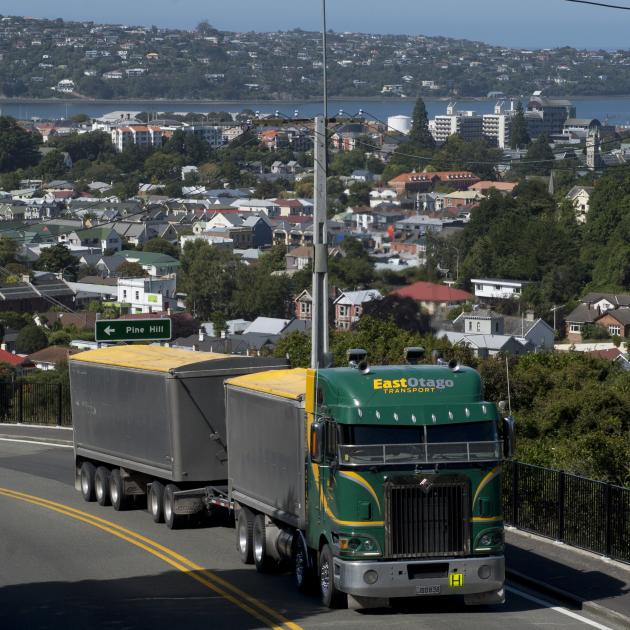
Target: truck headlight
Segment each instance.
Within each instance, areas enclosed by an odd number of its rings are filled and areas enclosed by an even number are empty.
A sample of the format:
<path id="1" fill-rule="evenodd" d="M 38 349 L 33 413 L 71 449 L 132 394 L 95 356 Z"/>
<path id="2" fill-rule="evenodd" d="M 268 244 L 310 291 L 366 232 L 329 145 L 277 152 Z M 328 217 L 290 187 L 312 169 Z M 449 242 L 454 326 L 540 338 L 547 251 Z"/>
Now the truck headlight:
<path id="1" fill-rule="evenodd" d="M 475 548 L 481 548 L 483 549 L 502 546 L 504 541 L 502 529 L 484 530 L 476 539 Z"/>
<path id="2" fill-rule="evenodd" d="M 373 539 L 367 536 L 350 536 L 352 537 L 339 536 L 338 542 L 339 548 L 342 551 L 352 553 L 361 553 L 380 554 L 378 543 Z"/>

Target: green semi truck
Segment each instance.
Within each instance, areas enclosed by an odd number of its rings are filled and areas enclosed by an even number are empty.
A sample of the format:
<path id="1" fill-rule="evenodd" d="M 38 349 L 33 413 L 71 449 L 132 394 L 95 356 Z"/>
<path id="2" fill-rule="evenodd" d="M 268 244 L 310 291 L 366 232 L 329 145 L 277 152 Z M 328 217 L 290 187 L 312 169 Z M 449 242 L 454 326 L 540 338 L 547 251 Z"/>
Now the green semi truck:
<path id="1" fill-rule="evenodd" d="M 194 353 L 150 346 L 124 346 L 78 354 L 71 360 L 70 371 L 74 426 L 76 486 L 86 500 L 121 509 L 140 504 L 143 497 L 154 520 L 175 529 L 201 517 L 228 510 L 236 520 L 236 547 L 243 563 L 254 563 L 261 573 L 291 567 L 299 590 L 318 587 L 326 607 L 345 606 L 348 594 L 363 603 L 394 598 L 461 595 L 472 605 L 504 602 L 503 523 L 501 505 L 501 459 L 512 450 L 513 426 L 511 418 L 501 418 L 495 404 L 483 400 L 481 378 L 475 370 L 455 364 L 416 365 L 420 350 L 408 352 L 409 363 L 398 366 L 369 366 L 359 351 L 349 367 L 313 370 L 289 369 L 278 360 Z"/>

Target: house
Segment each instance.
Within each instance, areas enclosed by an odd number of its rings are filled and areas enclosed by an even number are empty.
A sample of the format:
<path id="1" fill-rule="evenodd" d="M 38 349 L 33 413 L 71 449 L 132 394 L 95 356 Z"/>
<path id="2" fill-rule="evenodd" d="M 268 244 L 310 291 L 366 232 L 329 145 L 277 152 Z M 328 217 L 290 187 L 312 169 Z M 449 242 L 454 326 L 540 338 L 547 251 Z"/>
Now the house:
<path id="1" fill-rule="evenodd" d="M 286 326 L 289 324 L 290 320 L 286 319 L 265 317 L 258 317 L 246 327 L 242 334 L 258 333 L 265 335 L 280 335 Z"/>
<path id="2" fill-rule="evenodd" d="M 45 272 L 35 272 L 33 279 L 25 275 L 20 281 L 13 283 L 7 283 L 0 278 L 0 311 L 31 312 L 41 312 L 49 310 L 52 304 L 61 305 L 69 308 L 74 306 L 75 295 L 69 284 L 58 278 L 56 274 Z"/>
<path id="3" fill-rule="evenodd" d="M 577 222 L 582 223 L 586 222 L 587 215 L 590 208 L 590 200 L 594 190 L 594 187 L 586 186 L 573 186 L 564 198 L 570 201 L 574 208 Z"/>
<path id="4" fill-rule="evenodd" d="M 419 281 L 395 291 L 391 293 L 400 297 L 409 297 L 415 300 L 425 310 L 432 315 L 439 311 L 457 306 L 473 300 L 473 295 L 465 291 L 453 288 L 446 285 L 433 283 L 429 282 Z"/>
<path id="5" fill-rule="evenodd" d="M 49 311 L 35 316 L 36 325 L 45 326 L 50 329 L 59 325 L 62 329 L 72 327 L 81 330 L 94 330 L 96 319 L 97 321 L 97 313 L 89 311 L 67 312 L 61 312 Z"/>
<path id="6" fill-rule="evenodd" d="M 626 371 L 630 371 L 630 361 L 627 355 L 622 353 L 619 348 L 611 348 L 604 350 L 596 350 L 588 352 L 589 355 L 595 358 L 616 363 L 622 367 Z"/>
<path id="7" fill-rule="evenodd" d="M 468 187 L 468 190 L 478 192 L 487 195 L 491 190 L 495 190 L 505 195 L 511 194 L 519 183 L 515 182 L 504 182 L 483 180 L 475 183 Z"/>
<path id="8" fill-rule="evenodd" d="M 65 363 L 71 355 L 76 354 L 78 350 L 60 346 L 50 346 L 27 356 L 27 359 L 38 369 L 47 371 L 56 369 L 59 363 Z"/>
<path id="9" fill-rule="evenodd" d="M 512 336 L 523 342 L 530 342 L 533 348 L 539 350 L 552 350 L 555 342 L 555 331 L 543 319 L 535 318 L 533 312 L 529 311 L 521 317 L 503 315 L 494 311 L 486 309 L 479 309 L 469 312 L 463 312 L 453 320 L 453 331 L 465 333 L 468 335 L 481 334 L 503 335 Z"/>
<path id="10" fill-rule="evenodd" d="M 476 298 L 497 299 L 519 299 L 525 286 L 532 282 L 518 280 L 500 279 L 471 279 L 471 283 L 474 288 Z"/>
<path id="11" fill-rule="evenodd" d="M 565 317 L 565 334 L 568 341 L 572 343 L 579 343 L 583 341 L 583 330 L 586 325 L 598 325 L 606 329 L 609 335 L 618 335 L 624 337 L 628 335 L 628 327 L 630 311 L 630 294 L 618 294 L 591 292 L 582 298 L 581 303 L 570 313 Z"/>
<path id="12" fill-rule="evenodd" d="M 611 337 L 615 336 L 625 338 L 630 337 L 630 308 L 619 308 L 621 309 L 608 310 L 595 321 L 596 325 L 605 329 Z"/>
<path id="13" fill-rule="evenodd" d="M 349 330 L 352 326 L 358 322 L 363 312 L 363 308 L 365 303 L 382 298 L 382 294 L 377 289 L 368 289 L 370 290 L 352 291 L 346 291 L 341 293 L 333 302 L 335 327 L 340 330 Z"/>
<path id="14" fill-rule="evenodd" d="M 118 279 L 108 277 L 104 278 L 97 276 L 86 276 L 75 282 L 67 282 L 74 293 L 78 302 L 87 302 L 94 300 L 115 301 L 117 297 L 117 293 Z"/>
<path id="15" fill-rule="evenodd" d="M 28 357 L 6 351 L 7 350 L 0 349 L 0 365 L 7 364 L 16 370 L 16 372 L 21 373 L 35 367 Z"/>
<path id="16" fill-rule="evenodd" d="M 117 285 L 117 300 L 120 305 L 129 308 L 129 312 L 133 314 L 143 313 L 151 313 L 155 311 L 165 311 L 176 306 L 176 277 L 146 278 L 119 278 Z"/>
<path id="17" fill-rule="evenodd" d="M 290 250 L 285 256 L 287 270 L 300 270 L 305 268 L 313 261 L 314 253 L 313 247 L 305 246 L 301 246 Z"/>
<path id="18" fill-rule="evenodd" d="M 294 299 L 295 315 L 296 319 L 303 321 L 312 321 L 312 297 L 310 292 L 305 289 Z"/>
<path id="19" fill-rule="evenodd" d="M 272 245 L 273 241 L 273 230 L 270 222 L 266 215 L 262 214 L 263 215 L 251 215 L 246 217 L 243 221 L 243 228 L 251 230 L 251 248 L 260 248 Z"/>
<path id="20" fill-rule="evenodd" d="M 470 171 L 421 172 L 421 173 L 414 172 L 402 173 L 386 183 L 390 188 L 394 189 L 399 197 L 403 196 L 410 193 L 417 193 L 428 192 L 434 189 L 437 184 L 444 184 L 456 190 L 465 190 L 481 180 Z"/>
<path id="21" fill-rule="evenodd" d="M 68 234 L 61 234 L 58 239 L 60 243 L 89 247 L 98 248 L 104 253 L 107 251 L 122 251 L 122 240 L 118 233 L 111 227 L 96 227 L 83 230 L 73 231 Z"/>
<path id="22" fill-rule="evenodd" d="M 534 350 L 533 345 L 529 342 L 522 343 L 513 336 L 497 334 L 472 334 L 449 331 L 439 331 L 436 336 L 439 338 L 446 338 L 452 345 L 460 345 L 471 348 L 476 356 L 481 358 L 485 358 L 499 354 L 507 354 L 520 355 L 525 354 Z"/>
<path id="23" fill-rule="evenodd" d="M 140 264 L 145 271 L 152 277 L 165 276 L 176 273 L 180 265 L 179 261 L 171 256 L 166 254 L 151 252 L 128 250 L 123 250 L 116 255 L 128 262 Z"/>

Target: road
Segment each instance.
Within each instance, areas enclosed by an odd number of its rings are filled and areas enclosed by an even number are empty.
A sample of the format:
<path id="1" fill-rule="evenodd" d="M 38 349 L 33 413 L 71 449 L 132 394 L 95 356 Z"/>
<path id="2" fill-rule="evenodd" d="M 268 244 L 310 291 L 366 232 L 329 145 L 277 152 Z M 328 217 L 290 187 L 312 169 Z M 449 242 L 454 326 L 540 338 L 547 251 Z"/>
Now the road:
<path id="1" fill-rule="evenodd" d="M 426 598 L 406 608 L 328 611 L 320 606 L 317 598 L 297 594 L 288 574 L 261 576 L 251 567 L 240 564 L 234 546 L 234 529 L 218 526 L 173 532 L 154 522 L 143 508 L 120 512 L 84 502 L 74 488 L 72 450 L 47 445 L 0 441 L 0 629 L 95 629 L 122 630 L 140 628 L 205 628 L 234 630 L 273 627 L 293 630 L 335 627 L 366 630 L 377 628 L 428 630 L 481 629 L 485 630 L 541 628 L 554 629 L 611 627 L 609 623 L 599 623 L 561 608 L 551 608 L 548 602 L 510 587 L 507 604 L 498 607 L 468 608 L 458 601 Z"/>

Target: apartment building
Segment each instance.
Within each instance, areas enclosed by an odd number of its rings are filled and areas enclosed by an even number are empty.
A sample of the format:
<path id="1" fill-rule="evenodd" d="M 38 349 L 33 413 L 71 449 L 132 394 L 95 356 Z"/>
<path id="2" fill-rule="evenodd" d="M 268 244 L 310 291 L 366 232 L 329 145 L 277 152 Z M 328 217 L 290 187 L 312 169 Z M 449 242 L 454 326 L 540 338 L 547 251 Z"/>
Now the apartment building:
<path id="1" fill-rule="evenodd" d="M 482 132 L 484 137 L 494 145 L 502 149 L 509 148 L 510 144 L 510 136 L 512 120 L 516 113 L 514 101 L 510 101 L 510 107 L 506 109 L 504 101 L 499 101 L 495 106 L 493 114 L 483 114 L 483 127 Z"/>
<path id="2" fill-rule="evenodd" d="M 118 152 L 122 152 L 127 146 L 136 145 L 146 148 L 151 147 L 160 147 L 164 142 L 164 132 L 161 126 L 147 125 L 125 125 L 123 126 L 114 127 L 111 131 L 112 142 Z"/>
<path id="3" fill-rule="evenodd" d="M 448 104 L 446 115 L 437 115 L 430 123 L 429 128 L 437 144 L 445 143 L 449 136 L 456 134 L 465 140 L 473 140 L 483 138 L 483 117 L 472 111 L 456 111 L 454 101 Z"/>
<path id="4" fill-rule="evenodd" d="M 576 110 L 570 101 L 562 99 L 552 99 L 544 97 L 536 92 L 529 101 L 525 115 L 529 134 L 531 138 L 536 138 L 541 135 L 545 134 L 549 136 L 557 134 L 562 134 L 567 119 L 576 118 Z"/>

